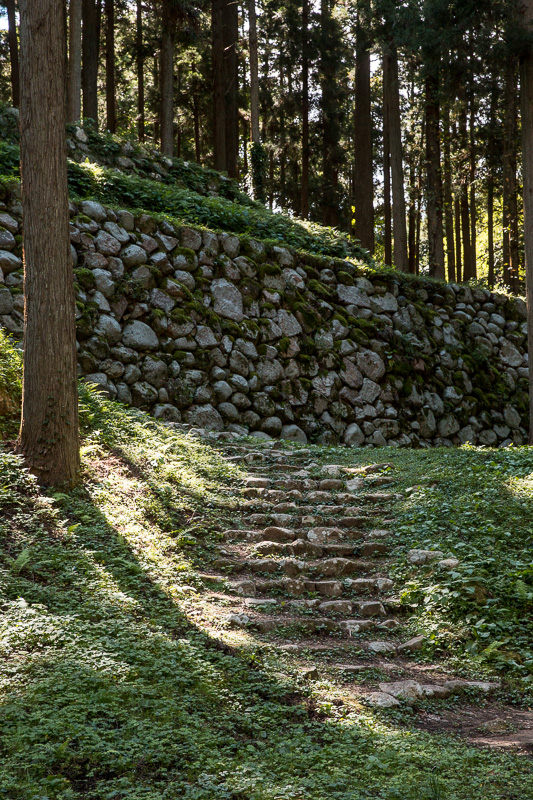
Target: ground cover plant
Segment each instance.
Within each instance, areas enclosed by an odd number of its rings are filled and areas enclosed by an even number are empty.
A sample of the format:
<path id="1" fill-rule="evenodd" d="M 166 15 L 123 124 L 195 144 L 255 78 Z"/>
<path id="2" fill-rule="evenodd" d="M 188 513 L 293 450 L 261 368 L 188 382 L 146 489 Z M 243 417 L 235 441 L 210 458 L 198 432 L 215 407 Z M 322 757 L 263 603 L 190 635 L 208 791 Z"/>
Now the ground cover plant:
<path id="1" fill-rule="evenodd" d="M 2 594 L 0 743 L 0 793 L 11 798 L 246 798 L 250 800 L 380 798 L 384 800 L 514 798 L 533 796 L 533 771 L 527 757 L 480 749 L 451 736 L 419 731 L 412 710 L 373 712 L 360 703 L 332 701 L 336 689 L 331 681 L 303 682 L 297 664 L 249 638 L 230 644 L 197 615 L 205 583 L 201 568 L 218 542 L 219 518 L 233 513 L 239 501 L 231 490 L 241 482 L 243 470 L 224 460 L 217 449 L 132 411 L 84 393 L 82 403 L 84 485 L 71 492 L 43 493 L 6 446 L 0 456 L 2 524 L 0 585 Z M 356 467 L 377 459 L 389 462 L 398 477 L 397 569 L 408 571 L 403 556 L 410 546 L 431 544 L 461 556 L 460 573 L 468 590 L 470 561 L 481 560 L 475 570 L 493 569 L 491 596 L 465 610 L 471 592 L 445 593 L 446 586 L 460 580 L 451 573 L 437 585 L 432 570 L 422 569 L 407 598 L 413 609 L 412 627 L 424 626 L 435 640 L 419 657 L 454 660 L 470 675 L 503 677 L 501 696 L 506 702 L 527 700 L 529 648 L 524 589 L 515 592 L 517 580 L 530 584 L 521 564 L 527 561 L 528 478 L 533 468 L 529 451 L 361 451 L 312 447 L 316 464 L 342 461 Z M 503 636 L 489 626 L 500 617 L 503 607 L 516 657 L 502 660 L 469 647 L 476 629 L 488 647 Z M 494 548 L 511 524 L 515 532 L 500 573 L 492 558 Z M 439 492 L 457 499 L 444 525 L 438 523 Z M 494 528 L 488 528 L 483 503 L 490 496 L 499 504 Z M 509 493 L 501 504 L 494 493 Z"/>
<path id="2" fill-rule="evenodd" d="M 109 204 L 149 213 L 165 214 L 179 222 L 200 225 L 213 229 L 242 234 L 322 255 L 341 257 L 351 256 L 369 260 L 368 253 L 347 236 L 335 229 L 270 211 L 262 204 L 253 202 L 230 181 L 222 181 L 217 196 L 209 196 L 206 187 L 211 176 L 219 174 L 189 164 L 180 159 L 172 159 L 173 165 L 159 182 L 147 177 L 144 169 L 129 174 L 118 169 L 99 166 L 93 163 L 80 163 L 69 161 L 69 187 L 72 200 L 91 198 Z M 1 142 L 0 147 L 0 172 L 4 180 L 13 181 L 19 177 L 19 149 L 17 143 Z M 94 134 L 101 148 L 101 136 Z"/>

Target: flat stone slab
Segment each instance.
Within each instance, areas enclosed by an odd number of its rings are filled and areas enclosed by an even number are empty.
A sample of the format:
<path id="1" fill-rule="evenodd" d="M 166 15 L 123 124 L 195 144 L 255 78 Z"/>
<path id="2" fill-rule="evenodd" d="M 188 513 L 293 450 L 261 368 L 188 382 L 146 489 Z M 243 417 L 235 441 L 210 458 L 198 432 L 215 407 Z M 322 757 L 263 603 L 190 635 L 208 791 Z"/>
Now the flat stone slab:
<path id="1" fill-rule="evenodd" d="M 444 554 L 440 551 L 436 550 L 434 551 L 418 549 L 413 549 L 408 552 L 407 557 L 410 562 L 415 565 L 422 565 L 437 560 L 442 559 Z"/>

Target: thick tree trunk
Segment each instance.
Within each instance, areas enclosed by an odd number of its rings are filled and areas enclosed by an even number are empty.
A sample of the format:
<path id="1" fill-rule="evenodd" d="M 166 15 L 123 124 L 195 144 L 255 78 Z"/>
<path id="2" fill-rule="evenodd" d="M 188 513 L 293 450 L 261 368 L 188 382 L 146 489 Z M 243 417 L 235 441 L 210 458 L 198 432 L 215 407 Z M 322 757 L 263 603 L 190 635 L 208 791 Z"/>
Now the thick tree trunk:
<path id="1" fill-rule="evenodd" d="M 354 138 L 355 164 L 353 193 L 355 212 L 354 234 L 364 248 L 373 253 L 375 245 L 374 232 L 373 177 L 372 126 L 371 103 L 371 78 L 369 41 L 360 19 L 357 28 L 356 54 L 355 93 L 355 115 Z"/>
<path id="2" fill-rule="evenodd" d="M 64 133 L 66 118 L 66 73 L 65 5 L 63 0 L 20 0 L 21 74 L 21 163 L 24 240 L 24 275 L 25 309 L 23 399 L 19 446 L 29 468 L 47 485 L 75 485 L 78 476 L 79 459 L 75 301 L 69 234 L 69 213 L 66 151 Z"/>
<path id="3" fill-rule="evenodd" d="M 309 157 L 310 153 L 309 148 L 309 62 L 308 49 L 309 45 L 308 41 L 309 19 L 309 0 L 303 0 L 302 13 L 302 102 L 302 164 L 301 187 L 301 217 L 308 220 L 309 212 Z"/>
<path id="4" fill-rule="evenodd" d="M 427 196 L 428 240 L 429 273 L 439 279 L 445 279 L 443 231 L 443 198 L 440 145 L 440 111 L 438 95 L 439 89 L 439 83 L 438 74 L 429 74 L 425 81 L 425 108 L 426 142 Z"/>
<path id="5" fill-rule="evenodd" d="M 83 104 L 83 116 L 93 120 L 98 127 L 98 99 L 97 86 L 99 45 L 98 18 L 96 0 L 83 0 L 82 5 L 83 30 L 82 45 L 82 82 Z"/>
<path id="6" fill-rule="evenodd" d="M 107 128 L 113 135 L 116 131 L 116 90 L 115 67 L 115 13 L 114 0 L 105 0 L 106 38 L 106 52 L 105 56 L 106 70 L 106 102 Z"/>
<path id="7" fill-rule="evenodd" d="M 212 44 L 213 92 L 213 152 L 214 168 L 219 171 L 226 171 L 225 122 L 225 96 L 224 61 L 223 16 L 226 0 L 212 0 L 212 15 L 211 22 Z"/>
<path id="8" fill-rule="evenodd" d="M 383 78 L 389 117 L 389 139 L 392 188 L 393 234 L 393 261 L 395 266 L 403 272 L 408 272 L 407 234 L 403 157 L 399 92 L 398 62 L 396 48 L 391 45 L 384 56 L 384 73 Z"/>
<path id="9" fill-rule="evenodd" d="M 456 278 L 455 252 L 454 239 L 452 184 L 451 155 L 450 126 L 450 118 L 449 109 L 447 106 L 444 121 L 444 194 L 445 216 L 446 249 L 447 265 L 447 274 L 449 282 L 454 282 Z"/>
<path id="10" fill-rule="evenodd" d="M 69 63 L 68 86 L 67 111 L 67 121 L 72 122 L 78 121 L 81 116 L 81 62 L 82 22 L 82 0 L 70 0 L 69 13 Z"/>
<path id="11" fill-rule="evenodd" d="M 160 62 L 160 112 L 161 134 L 161 150 L 164 155 L 172 157 L 174 150 L 174 61 L 173 57 L 174 41 L 174 22 L 170 0 L 162 0 L 162 30 Z"/>
<path id="12" fill-rule="evenodd" d="M 136 63 L 137 85 L 137 128 L 139 141 L 143 143 L 145 136 L 145 111 L 144 66 L 143 31 L 142 0 L 137 0 L 136 9 Z"/>
<path id="13" fill-rule="evenodd" d="M 12 102 L 14 107 L 19 107 L 20 101 L 19 57 L 17 36 L 15 0 L 5 0 L 8 22 L 8 41 L 10 56 L 11 79 L 12 95 Z"/>
<path id="14" fill-rule="evenodd" d="M 237 45 L 239 36 L 238 21 L 238 6 L 235 0 L 225 0 L 224 6 L 222 31 L 223 35 L 224 79 L 225 109 L 225 139 L 226 167 L 229 177 L 238 178 L 238 149 L 239 145 L 238 122 L 238 70 Z"/>
<path id="15" fill-rule="evenodd" d="M 526 295 L 528 314 L 528 351 L 530 360 L 529 377 L 529 444 L 533 446 L 533 46 L 529 43 L 526 51 L 523 55 L 520 66 L 521 84 L 522 150 L 524 179 L 523 180 L 524 231 L 526 278 Z M 522 7 L 524 17 L 523 22 L 529 36 L 533 27 L 533 0 L 524 0 Z"/>
<path id="16" fill-rule="evenodd" d="M 389 113 L 387 93 L 384 84 L 382 101 L 383 111 L 383 176 L 384 218 L 384 261 L 386 265 L 392 265 L 392 230 L 391 228 L 392 222 L 391 189 L 390 174 L 390 136 Z"/>

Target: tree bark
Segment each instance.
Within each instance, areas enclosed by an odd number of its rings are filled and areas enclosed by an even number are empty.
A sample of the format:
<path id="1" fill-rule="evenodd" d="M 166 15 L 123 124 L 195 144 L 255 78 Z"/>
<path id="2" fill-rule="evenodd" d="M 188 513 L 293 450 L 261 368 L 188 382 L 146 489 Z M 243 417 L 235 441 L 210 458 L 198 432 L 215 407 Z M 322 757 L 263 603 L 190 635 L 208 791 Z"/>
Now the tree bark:
<path id="1" fill-rule="evenodd" d="M 403 272 L 408 272 L 407 233 L 402 141 L 399 90 L 398 61 L 396 47 L 391 45 L 384 56 L 384 90 L 386 94 L 389 118 L 389 137 L 392 190 L 393 234 L 393 261 L 395 266 Z"/>
<path id="2" fill-rule="evenodd" d="M 144 71 L 143 27 L 142 6 L 142 0 L 137 0 L 136 9 L 136 63 L 137 85 L 137 128 L 139 141 L 143 143 L 145 136 L 145 106 Z"/>
<path id="3" fill-rule="evenodd" d="M 491 289 L 494 288 L 495 278 L 495 266 L 494 243 L 494 183 L 492 174 L 489 173 L 487 185 L 487 219 L 488 251 L 488 284 Z"/>
<path id="4" fill-rule="evenodd" d="M 526 277 L 526 296 L 528 315 L 528 351 L 530 360 L 529 377 L 529 444 L 533 446 L 533 265 L 533 47 L 529 42 L 526 50 L 522 57 L 520 66 L 521 86 L 521 96 L 523 179 L 524 232 Z M 524 0 L 522 5 L 523 23 L 528 35 L 530 35 L 533 27 L 533 0 Z"/>
<path id="5" fill-rule="evenodd" d="M 517 160 L 516 146 L 517 132 L 517 66 L 515 58 L 511 58 L 506 66 L 505 75 L 504 104 L 504 141 L 503 164 L 503 209 L 502 213 L 503 227 L 503 254 L 504 282 L 515 292 L 517 288 L 518 276 L 519 242 L 518 243 Z"/>
<path id="6" fill-rule="evenodd" d="M 472 95 L 470 102 L 469 136 L 470 168 L 469 180 L 470 188 L 470 212 L 471 246 L 472 272 L 471 278 L 477 279 L 477 215 L 476 186 L 475 182 L 476 178 L 476 154 L 475 131 L 475 101 Z"/>
<path id="7" fill-rule="evenodd" d="M 106 102 L 107 128 L 110 133 L 114 134 L 116 131 L 116 89 L 115 66 L 115 13 L 114 0 L 105 0 L 106 42 L 105 64 L 106 66 Z"/>
<path id="8" fill-rule="evenodd" d="M 25 303 L 23 400 L 19 446 L 28 466 L 44 484 L 56 486 L 64 484 L 71 486 L 77 482 L 79 467 L 76 331 L 74 283 L 70 250 L 67 165 L 64 129 L 66 118 L 66 64 L 65 5 L 63 0 L 20 0 L 21 74 L 21 163 L 24 240 L 24 281 Z"/>
<path id="9" fill-rule="evenodd" d="M 463 268 L 462 253 L 461 226 L 460 196 L 456 193 L 454 201 L 455 231 L 455 245 L 456 279 L 459 284 L 462 280 L 462 272 Z"/>
<path id="10" fill-rule="evenodd" d="M 445 216 L 446 249 L 447 269 L 448 282 L 455 282 L 456 276 L 455 251 L 454 240 L 454 219 L 452 189 L 451 151 L 450 122 L 450 115 L 449 108 L 447 106 L 444 121 L 444 194 Z"/>
<path id="11" fill-rule="evenodd" d="M 355 156 L 354 187 L 353 192 L 355 215 L 354 234 L 364 248 L 373 254 L 375 246 L 374 232 L 373 181 L 372 122 L 371 107 L 371 77 L 369 40 L 360 18 L 357 25 L 356 40 L 355 106 L 354 146 Z"/>
<path id="12" fill-rule="evenodd" d="M 302 13 L 302 128 L 302 164 L 301 187 L 301 217 L 308 220 L 309 212 L 309 158 L 310 154 L 309 145 L 309 55 L 308 51 L 309 47 L 308 37 L 309 25 L 309 0 L 303 0 Z"/>
<path id="13" fill-rule="evenodd" d="M 17 36 L 15 0 L 6 0 L 5 4 L 6 6 L 8 22 L 8 41 L 10 56 L 11 79 L 12 95 L 12 102 L 14 107 L 19 107 L 20 101 L 19 57 Z"/>
<path id="14" fill-rule="evenodd" d="M 81 114 L 81 62 L 82 22 L 82 0 L 70 0 L 69 13 L 69 64 L 68 87 L 67 112 L 67 121 L 72 122 L 80 120 Z"/>
<path id="15" fill-rule="evenodd" d="M 430 274 L 439 279 L 445 279 L 443 231 L 443 194 L 441 169 L 440 134 L 440 109 L 438 96 L 439 88 L 439 79 L 437 74 L 427 74 L 425 81 L 425 109 L 426 143 L 427 194 L 428 246 L 429 268 Z"/>
<path id="16" fill-rule="evenodd" d="M 260 143 L 259 107 L 259 85 L 258 62 L 258 40 L 257 33 L 256 4 L 255 0 L 249 0 L 249 39 L 250 61 L 250 116 L 251 122 L 250 137 L 252 143 Z"/>
<path id="17" fill-rule="evenodd" d="M 84 118 L 92 119 L 98 128 L 98 101 L 97 86 L 99 45 L 98 18 L 96 0 L 82 0 L 83 33 L 82 42 L 82 77 L 83 111 Z"/>
<path id="18" fill-rule="evenodd" d="M 338 174 L 336 152 L 338 145 L 339 135 L 338 116 L 339 112 L 336 96 L 337 66 L 335 52 L 336 37 L 335 32 L 335 22 L 332 16 L 330 4 L 332 0 L 321 0 L 320 7 L 320 27 L 321 31 L 320 54 L 321 112 L 322 134 L 322 188 L 321 192 L 322 220 L 323 224 L 332 227 L 338 227 L 339 221 Z"/>
<path id="19" fill-rule="evenodd" d="M 472 254 L 471 243 L 471 227 L 468 186 L 470 169 L 468 155 L 467 118 L 466 102 L 463 97 L 462 105 L 459 114 L 459 138 L 461 146 L 462 161 L 460 173 L 460 212 L 462 233 L 463 251 L 463 281 L 467 281 L 475 276 L 475 272 Z"/>
<path id="20" fill-rule="evenodd" d="M 392 217 L 391 194 L 390 169 L 390 137 L 389 114 L 388 101 L 384 79 L 383 86 L 383 95 L 382 99 L 383 115 L 383 173 L 384 217 L 384 261 L 386 265 L 392 265 Z"/>
<path id="21" fill-rule="evenodd" d="M 230 177 L 238 178 L 238 149 L 239 145 L 238 122 L 238 70 L 237 45 L 239 36 L 238 21 L 238 6 L 236 0 L 225 0 L 222 22 L 223 46 L 225 112 L 225 139 L 226 169 Z"/>
<path id="22" fill-rule="evenodd" d="M 212 0 L 212 15 L 211 19 L 213 86 L 213 152 L 214 168 L 219 171 L 226 171 L 225 126 L 225 96 L 224 63 L 223 18 L 223 11 L 225 7 L 225 0 Z"/>
<path id="23" fill-rule="evenodd" d="M 174 45 L 174 22 L 170 0 L 162 0 L 162 32 L 160 62 L 160 113 L 161 135 L 161 150 L 164 155 L 172 157 L 174 150 L 174 63 L 173 55 Z"/>

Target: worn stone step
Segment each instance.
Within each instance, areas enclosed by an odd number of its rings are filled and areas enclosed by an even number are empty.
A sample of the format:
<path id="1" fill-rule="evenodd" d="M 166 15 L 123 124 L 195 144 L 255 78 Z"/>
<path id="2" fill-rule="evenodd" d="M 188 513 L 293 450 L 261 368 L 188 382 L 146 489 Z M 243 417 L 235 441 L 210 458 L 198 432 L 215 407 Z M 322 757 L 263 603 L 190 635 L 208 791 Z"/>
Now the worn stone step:
<path id="1" fill-rule="evenodd" d="M 283 558 L 279 560 L 272 558 L 246 561 L 246 567 L 253 572 L 262 572 L 273 573 L 281 570 L 290 577 L 295 577 L 304 573 L 325 577 L 335 577 L 348 576 L 360 572 L 370 571 L 368 562 L 358 559 L 336 558 L 330 558 L 319 561 L 307 562 L 293 558 Z"/>
<path id="2" fill-rule="evenodd" d="M 348 579 L 344 581 L 315 581 L 306 579 L 286 578 L 266 580 L 247 578 L 232 582 L 230 585 L 233 591 L 244 596 L 254 597 L 258 594 L 280 594 L 299 597 L 305 594 L 316 593 L 323 597 L 336 598 L 343 596 L 348 597 L 380 593 L 391 589 L 393 583 L 390 579 L 383 577 L 376 578 Z"/>

